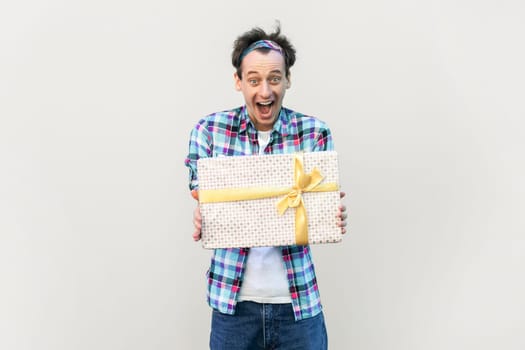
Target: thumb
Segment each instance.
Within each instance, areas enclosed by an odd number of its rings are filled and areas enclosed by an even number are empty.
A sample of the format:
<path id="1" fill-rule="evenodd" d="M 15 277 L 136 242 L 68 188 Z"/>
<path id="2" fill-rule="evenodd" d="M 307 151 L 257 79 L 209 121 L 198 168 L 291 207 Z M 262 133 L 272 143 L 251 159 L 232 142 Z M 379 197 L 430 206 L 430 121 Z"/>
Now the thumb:
<path id="1" fill-rule="evenodd" d="M 196 200 L 198 201 L 199 197 L 198 195 L 198 191 L 196 190 L 192 190 L 191 192 L 191 196 Z"/>

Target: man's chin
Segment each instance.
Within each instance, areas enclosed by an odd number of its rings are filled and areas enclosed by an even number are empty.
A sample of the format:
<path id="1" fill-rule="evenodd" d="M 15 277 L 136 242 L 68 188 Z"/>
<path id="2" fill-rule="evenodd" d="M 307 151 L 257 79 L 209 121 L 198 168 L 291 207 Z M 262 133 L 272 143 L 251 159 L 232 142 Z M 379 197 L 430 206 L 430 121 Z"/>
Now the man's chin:
<path id="1" fill-rule="evenodd" d="M 273 125 L 275 122 L 275 118 L 271 117 L 263 118 L 260 117 L 256 119 L 256 125 L 258 130 L 263 131 L 267 131 L 272 129 Z"/>

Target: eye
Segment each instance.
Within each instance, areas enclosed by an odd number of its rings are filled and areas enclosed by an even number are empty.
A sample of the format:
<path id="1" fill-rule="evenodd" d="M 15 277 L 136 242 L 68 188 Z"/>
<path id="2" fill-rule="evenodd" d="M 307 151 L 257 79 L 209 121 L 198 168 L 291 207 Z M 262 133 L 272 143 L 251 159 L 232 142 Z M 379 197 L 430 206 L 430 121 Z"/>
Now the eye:
<path id="1" fill-rule="evenodd" d="M 273 76 L 275 77 L 270 78 L 270 82 L 273 84 L 277 84 L 281 82 L 282 78 L 278 76 Z"/>
<path id="2" fill-rule="evenodd" d="M 258 84 L 258 80 L 256 79 L 251 78 L 253 79 L 248 79 L 248 83 L 252 86 L 256 86 Z"/>

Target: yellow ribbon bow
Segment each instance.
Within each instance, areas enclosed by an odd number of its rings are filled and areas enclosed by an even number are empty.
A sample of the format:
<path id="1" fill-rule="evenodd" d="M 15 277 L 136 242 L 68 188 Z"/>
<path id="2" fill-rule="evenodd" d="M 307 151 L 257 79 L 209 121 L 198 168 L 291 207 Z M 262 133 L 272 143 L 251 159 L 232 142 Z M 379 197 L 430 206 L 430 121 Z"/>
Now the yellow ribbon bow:
<path id="1" fill-rule="evenodd" d="M 294 184 L 291 190 L 277 203 L 277 206 L 280 216 L 289 208 L 296 208 L 295 217 L 295 233 L 296 243 L 299 245 L 304 245 L 308 244 L 308 236 L 307 229 L 308 225 L 307 216 L 302 194 L 305 192 L 313 191 L 322 181 L 323 177 L 318 169 L 315 167 L 309 175 L 304 172 L 302 156 L 296 155 L 294 158 Z"/>

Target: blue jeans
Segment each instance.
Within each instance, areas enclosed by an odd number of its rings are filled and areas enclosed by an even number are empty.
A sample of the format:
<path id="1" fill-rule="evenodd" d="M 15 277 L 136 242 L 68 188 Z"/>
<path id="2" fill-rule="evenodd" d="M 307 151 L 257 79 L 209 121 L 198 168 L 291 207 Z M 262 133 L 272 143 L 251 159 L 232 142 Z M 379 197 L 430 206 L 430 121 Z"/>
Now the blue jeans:
<path id="1" fill-rule="evenodd" d="M 292 350 L 327 350 L 327 335 L 323 313 L 300 321 L 295 321 L 292 304 L 263 304 L 246 301 L 237 303 L 235 315 L 222 314 L 213 308 L 210 342 L 210 350 L 236 350 L 269 349 Z"/>

